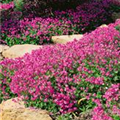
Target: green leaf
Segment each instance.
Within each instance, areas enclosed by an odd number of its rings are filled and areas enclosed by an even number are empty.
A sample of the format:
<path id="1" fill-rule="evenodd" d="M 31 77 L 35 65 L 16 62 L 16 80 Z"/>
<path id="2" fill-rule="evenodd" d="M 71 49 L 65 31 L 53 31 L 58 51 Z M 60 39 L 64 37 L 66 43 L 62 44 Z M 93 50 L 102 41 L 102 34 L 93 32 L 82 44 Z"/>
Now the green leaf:
<path id="1" fill-rule="evenodd" d="M 120 120 L 120 116 L 116 115 L 113 115 L 113 119 L 116 120 Z"/>
<path id="2" fill-rule="evenodd" d="M 114 28 L 119 31 L 120 31 L 120 26 L 119 25 Z"/>

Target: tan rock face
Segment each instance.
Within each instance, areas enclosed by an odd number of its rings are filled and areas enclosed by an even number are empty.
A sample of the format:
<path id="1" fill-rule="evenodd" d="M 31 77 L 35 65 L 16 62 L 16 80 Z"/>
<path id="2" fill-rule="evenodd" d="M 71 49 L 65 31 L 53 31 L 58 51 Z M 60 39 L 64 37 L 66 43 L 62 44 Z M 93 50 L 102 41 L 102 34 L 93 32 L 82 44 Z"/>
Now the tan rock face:
<path id="1" fill-rule="evenodd" d="M 48 114 L 48 113 L 44 111 L 31 109 L 29 108 L 24 109 L 20 108 L 22 109 L 12 109 L 14 110 L 10 109 L 12 110 L 7 110 L 3 111 L 2 116 L 2 120 L 52 120 Z"/>
<path id="2" fill-rule="evenodd" d="M 25 44 L 23 45 L 15 45 L 5 51 L 3 51 L 2 55 L 6 58 L 15 58 L 24 56 L 26 53 L 31 53 L 33 49 L 34 50 L 41 48 L 43 46 L 37 45 Z"/>
<path id="3" fill-rule="evenodd" d="M 2 111 L 3 110 L 16 109 L 21 108 L 25 108 L 24 102 L 23 102 L 21 98 L 13 98 L 15 99 L 10 99 L 6 101 L 3 101 L 1 104 Z"/>
<path id="4" fill-rule="evenodd" d="M 23 99 L 17 98 L 13 99 L 11 99 L 4 102 L 3 101 L 1 105 L 0 103 L 0 120 L 52 120 L 51 117 L 50 117 L 48 112 L 44 110 L 38 109 L 25 108 L 24 103 L 22 100 Z"/>
<path id="5" fill-rule="evenodd" d="M 0 45 L 0 61 L 4 59 L 3 55 L 2 57 L 2 52 L 10 48 L 8 47 L 10 46 L 4 45 Z"/>
<path id="6" fill-rule="evenodd" d="M 109 27 L 105 24 L 104 24 L 100 26 L 100 28 L 107 27 Z"/>
<path id="7" fill-rule="evenodd" d="M 0 53 L 1 53 L 9 48 L 9 46 L 5 45 L 0 45 Z"/>
<path id="8" fill-rule="evenodd" d="M 84 36 L 81 34 L 78 35 L 68 35 L 56 36 L 52 36 L 52 40 L 54 43 L 67 44 L 65 43 L 70 42 L 74 40 L 74 39 L 79 40 Z"/>

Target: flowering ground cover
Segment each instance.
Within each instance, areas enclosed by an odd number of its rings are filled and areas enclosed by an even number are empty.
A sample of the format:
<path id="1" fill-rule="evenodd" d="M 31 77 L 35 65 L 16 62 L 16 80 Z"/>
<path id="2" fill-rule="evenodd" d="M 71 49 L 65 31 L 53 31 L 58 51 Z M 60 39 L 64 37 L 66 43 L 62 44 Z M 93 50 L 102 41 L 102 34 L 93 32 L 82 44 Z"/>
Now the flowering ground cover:
<path id="1" fill-rule="evenodd" d="M 14 3 L 12 2 L 8 3 L 3 3 L 5 4 L 0 3 L 0 10 L 6 10 L 14 7 Z"/>
<path id="2" fill-rule="evenodd" d="M 114 0 L 106 0 L 98 2 L 94 0 L 89 3 L 85 3 L 81 5 L 77 4 L 79 5 L 74 9 L 70 9 L 62 11 L 60 10 L 51 10 L 48 16 L 37 16 L 33 14 L 33 13 L 29 11 L 29 6 L 25 5 L 25 9 L 22 11 L 15 11 L 14 9 L 15 7 L 13 2 L 11 2 L 7 4 L 1 4 L 0 3 L 3 17 L 2 15 L 1 36 L 1 38 L 0 43 L 9 44 L 7 45 L 11 46 L 15 44 L 23 44 L 27 43 L 38 44 L 51 43 L 51 36 L 56 35 L 62 35 L 75 34 L 89 32 L 102 24 L 108 23 L 112 22 L 111 15 L 115 10 L 119 10 L 119 4 L 113 3 L 112 1 Z M 117 9 L 115 9 L 114 5 L 115 4 Z M 9 10 L 4 10 L 4 9 L 8 9 Z"/>
<path id="3" fill-rule="evenodd" d="M 78 41 L 74 41 L 63 45 L 58 44 L 53 46 L 45 46 L 38 50 L 33 51 L 32 54 L 27 54 L 23 57 L 14 60 L 10 59 L 5 59 L 0 63 L 2 68 L 0 75 L 0 92 L 1 94 L 0 101 L 13 97 L 18 96 L 23 96 L 27 106 L 39 108 L 46 109 L 51 112 L 51 115 L 59 120 L 63 119 L 58 115 L 62 115 L 68 120 L 72 120 L 73 116 L 78 115 L 83 112 L 91 110 L 91 120 L 120 120 L 120 18 L 114 23 L 109 24 L 108 27 L 98 28 L 90 33 L 86 33 L 82 39 Z"/>

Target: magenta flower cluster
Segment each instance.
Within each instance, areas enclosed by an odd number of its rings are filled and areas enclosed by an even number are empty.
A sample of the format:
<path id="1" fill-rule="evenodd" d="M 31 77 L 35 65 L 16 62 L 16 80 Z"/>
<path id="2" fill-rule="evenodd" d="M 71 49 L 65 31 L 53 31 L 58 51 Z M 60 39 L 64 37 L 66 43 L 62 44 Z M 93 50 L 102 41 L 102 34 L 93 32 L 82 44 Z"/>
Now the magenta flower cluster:
<path id="1" fill-rule="evenodd" d="M 109 111 L 109 114 L 103 109 L 103 107 L 101 103 L 100 99 L 93 99 L 93 103 L 94 101 L 97 105 L 98 106 L 93 109 L 93 115 L 92 120 L 115 120 L 110 116 L 109 115 L 110 114 L 114 115 L 112 114 L 119 116 L 120 118 L 120 109 L 118 103 L 119 105 L 120 93 L 120 83 L 117 84 L 113 84 L 108 88 L 103 96 L 103 98 L 106 98 L 106 102 L 105 106 L 107 107 L 107 112 L 108 110 L 110 111 L 111 109 L 111 114 Z M 117 102 L 116 105 L 114 105 L 111 107 L 111 103 L 113 102 L 115 104 L 115 102 Z"/>
<path id="2" fill-rule="evenodd" d="M 5 10 L 7 10 L 11 8 L 14 8 L 14 4 L 15 3 L 12 2 L 4 4 L 0 3 L 0 11 Z"/>
<path id="3" fill-rule="evenodd" d="M 113 105 L 113 109 L 117 110 L 114 113 L 119 115 L 119 107 L 117 104 L 120 98 L 120 84 L 116 81 L 120 81 L 114 77 L 119 76 L 120 68 L 119 70 L 120 62 L 120 33 L 115 27 L 120 25 L 120 18 L 113 25 L 113 23 L 104 28 L 99 27 L 94 31 L 90 33 L 86 33 L 82 39 L 78 41 L 76 40 L 65 45 L 60 45 L 60 44 L 48 46 L 43 47 L 38 50 L 33 51 L 32 54 L 27 54 L 23 57 L 14 60 L 6 59 L 0 63 L 2 67 L 1 73 L 4 78 L 0 78 L 1 81 L 0 86 L 0 90 L 3 94 L 3 98 L 10 97 L 9 92 L 5 92 L 9 86 L 9 91 L 18 96 L 23 96 L 27 104 L 32 105 L 31 103 L 37 102 L 33 105 L 36 107 L 38 101 L 44 102 L 44 108 L 49 109 L 48 104 L 51 100 L 52 107 L 50 107 L 51 112 L 57 105 L 57 111 L 64 113 L 73 112 L 83 107 L 82 105 L 77 103 L 83 98 L 86 98 L 88 101 L 93 100 L 93 104 L 94 103 L 98 105 L 93 109 L 94 112 L 92 120 L 112 120 L 112 116 L 107 113 L 105 108 L 103 108 L 103 102 L 108 109 L 111 105 L 107 103 L 113 102 L 114 106 Z M 34 25 L 34 20 L 32 24 Z M 32 27 L 38 27 L 34 26 Z"/>
<path id="4" fill-rule="evenodd" d="M 104 96 L 107 100 L 108 102 L 109 100 L 109 102 L 113 100 L 118 101 L 119 97 L 120 97 L 120 93 L 119 88 L 120 90 L 120 84 L 113 84 L 106 92 Z"/>
<path id="5" fill-rule="evenodd" d="M 111 11 L 107 11 L 107 10 L 110 6 L 111 2 L 112 4 L 111 0 L 105 0 L 100 2 L 96 1 L 93 0 L 92 2 L 88 3 L 87 2 L 78 6 L 77 6 L 75 10 L 74 9 L 70 9 L 65 11 L 55 11 L 55 15 L 56 15 L 58 19 L 59 16 L 59 19 L 66 19 L 64 18 L 71 20 L 75 27 L 75 28 L 77 27 L 80 31 L 78 32 L 80 32 L 86 31 L 86 29 L 90 28 L 94 29 L 100 25 L 101 23 L 105 23 L 107 21 L 107 17 L 111 17 L 109 15 Z M 67 16 L 69 17 L 66 17 Z"/>
<path id="6" fill-rule="evenodd" d="M 106 113 L 105 113 L 103 108 L 101 107 L 95 107 L 93 110 L 93 115 L 92 120 L 115 120 L 113 119 Z"/>
<path id="7" fill-rule="evenodd" d="M 111 0 L 105 0 L 101 2 L 97 2 L 93 0 L 89 5 L 89 3 L 85 3 L 76 7 L 76 9 L 71 9 L 63 11 L 53 11 L 51 16 L 45 18 L 33 16 L 34 15 L 28 13 L 28 15 L 22 19 L 19 19 L 19 16 L 22 16 L 22 12 L 16 12 L 14 11 L 10 13 L 10 19 L 4 19 L 2 22 L 1 32 L 2 34 L 1 39 L 7 43 L 8 45 L 19 44 L 29 43 L 36 44 L 41 44 L 52 41 L 51 40 L 51 36 L 58 35 L 69 34 L 73 34 L 84 33 L 96 28 L 97 27 L 104 23 L 108 23 L 109 22 L 108 17 L 109 19 L 112 11 L 108 9 L 112 3 Z M 4 15 L 2 19 L 6 16 L 9 16 L 5 12 Z M 8 5 L 11 6 L 11 5 L 12 4 Z"/>
<path id="8" fill-rule="evenodd" d="M 13 39 L 16 38 L 21 42 L 24 41 L 24 42 L 29 40 L 30 38 L 30 42 L 34 41 L 35 43 L 35 40 L 37 44 L 41 44 L 45 41 L 50 41 L 51 37 L 51 36 L 65 34 L 71 34 L 69 33 L 74 34 L 75 32 L 73 28 L 72 30 L 72 25 L 71 21 L 61 21 L 56 18 L 57 19 L 51 18 L 39 18 L 41 17 L 37 18 L 37 17 L 34 19 L 28 20 L 30 19 L 26 18 L 23 20 L 18 21 L 12 23 L 12 20 L 6 21 L 2 28 L 2 30 L 3 36 L 7 31 L 7 36 Z M 19 25 L 15 25 L 18 24 L 19 21 Z M 11 25 L 11 27 L 8 26 Z"/>

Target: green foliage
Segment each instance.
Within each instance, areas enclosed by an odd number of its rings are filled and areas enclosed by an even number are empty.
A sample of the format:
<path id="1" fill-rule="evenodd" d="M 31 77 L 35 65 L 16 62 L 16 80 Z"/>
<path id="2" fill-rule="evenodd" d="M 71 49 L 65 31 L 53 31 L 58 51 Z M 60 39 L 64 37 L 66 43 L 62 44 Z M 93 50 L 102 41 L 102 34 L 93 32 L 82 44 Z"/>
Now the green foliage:
<path id="1" fill-rule="evenodd" d="M 72 115 L 70 114 L 63 114 L 65 115 L 61 115 L 56 118 L 56 120 L 72 120 Z"/>
<path id="2" fill-rule="evenodd" d="M 113 119 L 116 120 L 120 120 L 120 116 L 116 115 L 113 115 Z"/>
<path id="3" fill-rule="evenodd" d="M 33 107 L 38 108 L 45 109 L 52 113 L 57 113 L 57 112 L 59 108 L 55 103 L 52 103 L 54 102 L 50 100 L 46 102 L 44 102 L 44 100 L 37 99 L 37 100 L 32 101 L 28 99 L 26 102 L 26 107 Z M 45 107 L 46 106 L 48 107 Z"/>
<path id="4" fill-rule="evenodd" d="M 40 39 L 39 38 L 37 35 L 35 38 L 30 37 L 29 35 L 25 36 L 23 34 L 20 38 L 12 37 L 14 38 L 9 37 L 6 35 L 4 35 L 4 38 L 6 39 L 4 39 L 7 44 L 7 45 L 12 46 L 18 44 L 35 44 L 33 45 L 39 44 Z M 34 32 L 33 36 L 35 34 Z"/>
<path id="5" fill-rule="evenodd" d="M 15 10 L 20 11 L 22 10 L 24 4 L 24 0 L 14 0 L 15 8 Z"/>
<path id="6" fill-rule="evenodd" d="M 115 12 L 120 12 L 120 6 L 119 6 L 112 4 L 111 5 L 111 10 Z"/>
<path id="7" fill-rule="evenodd" d="M 120 25 L 119 25 L 115 27 L 117 31 L 118 30 L 120 33 Z"/>
<path id="8" fill-rule="evenodd" d="M 0 2 L 4 3 L 8 3 L 14 1 L 12 0 L 3 0 Z"/>

